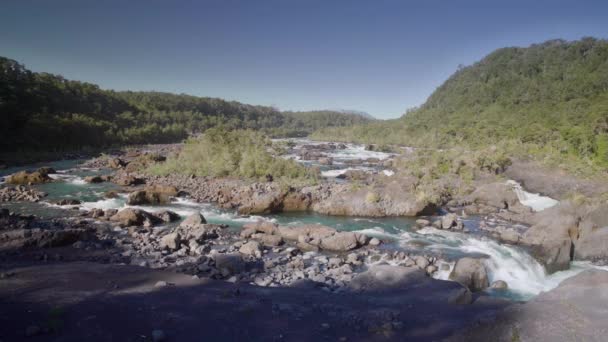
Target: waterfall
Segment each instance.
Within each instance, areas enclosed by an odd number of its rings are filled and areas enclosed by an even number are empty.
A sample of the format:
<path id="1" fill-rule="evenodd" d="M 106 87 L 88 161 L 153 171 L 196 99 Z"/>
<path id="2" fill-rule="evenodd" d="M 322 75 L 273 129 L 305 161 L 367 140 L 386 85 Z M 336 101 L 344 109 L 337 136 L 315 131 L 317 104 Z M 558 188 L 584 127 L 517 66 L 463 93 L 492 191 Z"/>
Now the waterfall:
<path id="1" fill-rule="evenodd" d="M 552 198 L 538 194 L 532 193 L 525 191 L 519 183 L 513 180 L 507 181 L 507 185 L 511 186 L 513 190 L 517 196 L 521 204 L 527 206 L 531 208 L 537 212 L 555 206 L 560 202 Z"/>

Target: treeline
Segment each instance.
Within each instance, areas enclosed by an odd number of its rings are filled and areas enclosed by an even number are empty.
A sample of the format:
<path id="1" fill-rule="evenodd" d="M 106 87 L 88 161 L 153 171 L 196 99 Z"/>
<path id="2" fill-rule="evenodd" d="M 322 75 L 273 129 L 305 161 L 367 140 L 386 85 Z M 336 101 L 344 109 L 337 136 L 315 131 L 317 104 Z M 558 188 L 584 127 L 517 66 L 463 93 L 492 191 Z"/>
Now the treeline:
<path id="1" fill-rule="evenodd" d="M 553 40 L 525 48 L 516 47 L 499 49 L 473 65 L 460 69 L 454 74 L 430 96 L 424 105 L 407 113 L 401 119 L 341 129 L 325 129 L 313 134 L 318 138 L 337 136 L 365 142 L 402 144 L 411 146 L 438 147 L 466 146 L 472 148 L 493 145 L 498 145 L 542 158 L 549 158 L 556 162 L 568 162 L 572 160 L 601 167 L 608 167 L 608 40 L 585 38 L 578 41 Z"/>
<path id="2" fill-rule="evenodd" d="M 0 151 L 31 150 L 51 150 L 72 149 L 90 146 L 96 147 L 109 145 L 176 142 L 212 127 L 221 126 L 227 129 L 250 129 L 261 130 L 273 136 L 304 136 L 321 127 L 349 125 L 369 121 L 361 116 L 328 111 L 294 113 L 290 112 L 281 112 L 271 107 L 251 105 L 214 98 L 156 92 L 118 92 L 100 89 L 98 85 L 69 80 L 57 75 L 32 72 L 16 61 L 0 57 L 0 112 L 2 116 Z"/>

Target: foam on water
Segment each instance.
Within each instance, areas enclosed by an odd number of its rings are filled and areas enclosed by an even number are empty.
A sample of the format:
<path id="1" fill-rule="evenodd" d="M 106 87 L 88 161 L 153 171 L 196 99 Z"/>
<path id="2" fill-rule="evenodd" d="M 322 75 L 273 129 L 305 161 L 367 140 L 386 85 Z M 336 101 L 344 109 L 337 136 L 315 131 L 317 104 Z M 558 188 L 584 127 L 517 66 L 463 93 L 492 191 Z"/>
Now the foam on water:
<path id="1" fill-rule="evenodd" d="M 77 185 L 85 185 L 87 184 L 85 180 L 81 177 L 64 173 L 59 173 L 55 174 L 49 174 L 49 177 L 55 180 L 60 180 L 69 183 Z"/>
<path id="2" fill-rule="evenodd" d="M 513 190 L 516 194 L 521 204 L 529 207 L 538 212 L 556 205 L 560 202 L 552 198 L 538 194 L 532 193 L 525 191 L 519 183 L 513 180 L 508 180 L 507 184 L 512 187 Z"/>
<path id="3" fill-rule="evenodd" d="M 395 173 L 394 171 L 390 170 L 384 170 L 382 171 L 384 175 L 389 176 L 389 177 L 394 175 Z"/>
<path id="4" fill-rule="evenodd" d="M 368 228 L 355 231 L 357 233 L 363 234 L 368 236 L 371 237 L 376 237 L 380 239 L 398 240 L 402 237 L 399 235 L 386 232 L 383 228 L 379 227 L 371 227 L 373 228 Z"/>
<path id="5" fill-rule="evenodd" d="M 450 249 L 469 254 L 481 254 L 488 257 L 484 260 L 490 282 L 501 280 L 506 281 L 511 292 L 521 299 L 528 299 L 544 291 L 548 291 L 558 286 L 560 282 L 585 270 L 596 266 L 589 263 L 573 263 L 570 269 L 548 275 L 543 266 L 530 255 L 521 249 L 507 244 L 500 244 L 488 238 L 468 235 L 431 228 L 426 228 L 417 232 L 426 236 L 433 244 L 426 248 L 441 250 Z M 449 272 L 444 272 L 437 276 L 441 279 L 447 279 Z"/>

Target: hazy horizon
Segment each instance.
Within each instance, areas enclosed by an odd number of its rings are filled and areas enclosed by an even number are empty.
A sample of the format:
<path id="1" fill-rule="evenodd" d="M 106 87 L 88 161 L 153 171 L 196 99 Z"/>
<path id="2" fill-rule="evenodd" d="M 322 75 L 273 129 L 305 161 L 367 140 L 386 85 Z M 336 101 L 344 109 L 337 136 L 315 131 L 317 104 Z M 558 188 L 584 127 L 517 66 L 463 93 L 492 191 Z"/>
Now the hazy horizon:
<path id="1" fill-rule="evenodd" d="M 366 112 L 379 119 L 399 117 L 409 108 L 419 105 L 462 64 L 469 66 L 497 48 L 508 46 L 526 46 L 552 39 L 576 40 L 586 36 L 606 38 L 608 4 L 597 1 L 567 2 L 541 1 L 530 4 L 520 1 L 497 5 L 476 1 L 445 4 L 435 1 L 422 4 L 390 1 L 370 2 L 348 1 L 268 1 L 252 3 L 243 1 L 165 2 L 159 1 L 107 2 L 63 1 L 7 1 L 0 4 L 0 55 L 17 60 L 33 71 L 51 72 L 71 79 L 95 83 L 106 89 L 144 91 L 151 90 L 221 98 L 293 111 L 335 109 Z"/>

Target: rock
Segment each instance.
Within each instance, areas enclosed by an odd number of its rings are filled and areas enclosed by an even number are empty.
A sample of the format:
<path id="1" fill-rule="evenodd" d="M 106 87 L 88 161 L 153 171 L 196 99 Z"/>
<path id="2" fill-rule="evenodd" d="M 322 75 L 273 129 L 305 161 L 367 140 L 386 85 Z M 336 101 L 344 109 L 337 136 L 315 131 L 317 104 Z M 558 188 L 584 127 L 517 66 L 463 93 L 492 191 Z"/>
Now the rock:
<path id="1" fill-rule="evenodd" d="M 141 226 L 143 225 L 148 226 L 152 226 L 160 220 L 147 212 L 139 209 L 131 208 L 125 208 L 120 211 L 114 215 L 110 217 L 110 221 L 118 222 L 124 226 Z"/>
<path id="2" fill-rule="evenodd" d="M 573 258 L 579 260 L 591 260 L 608 261 L 608 204 L 599 204 L 586 209 L 582 216 L 578 226 L 578 230 L 576 234 L 572 234 L 574 246 Z"/>
<path id="3" fill-rule="evenodd" d="M 283 240 L 281 236 L 276 235 L 262 234 L 256 234 L 252 236 L 252 237 L 257 240 L 265 246 L 268 247 L 272 247 L 279 246 L 283 244 Z"/>
<path id="4" fill-rule="evenodd" d="M 415 259 L 416 266 L 423 270 L 427 268 L 426 267 L 430 265 L 430 264 L 427 258 L 423 256 L 417 256 Z"/>
<path id="5" fill-rule="evenodd" d="M 123 186 L 131 186 L 145 184 L 145 180 L 126 173 L 119 173 L 112 178 L 112 180 L 115 184 Z"/>
<path id="6" fill-rule="evenodd" d="M 253 256 L 257 257 L 261 257 L 262 248 L 259 242 L 255 241 L 249 241 L 242 246 L 240 247 L 239 252 L 245 255 Z"/>
<path id="7" fill-rule="evenodd" d="M 318 163 L 322 165 L 333 165 L 333 158 L 329 157 L 322 157 L 318 159 Z"/>
<path id="8" fill-rule="evenodd" d="M 88 176 L 84 178 L 84 181 L 88 183 L 100 183 L 104 182 L 104 178 L 98 175 L 94 176 Z"/>
<path id="9" fill-rule="evenodd" d="M 498 281 L 494 281 L 491 285 L 491 288 L 497 290 L 504 290 L 508 289 L 508 284 L 504 281 L 500 280 L 496 280 Z"/>
<path id="10" fill-rule="evenodd" d="M 245 267 L 245 263 L 239 254 L 216 254 L 214 257 L 216 268 L 223 272 L 227 274 L 238 274 L 244 271 Z"/>
<path id="11" fill-rule="evenodd" d="M 333 235 L 336 231 L 335 229 L 330 227 L 319 225 L 305 225 L 301 226 L 293 227 L 280 226 L 277 228 L 278 232 L 278 235 L 282 236 L 286 240 L 291 240 L 298 241 L 300 236 L 310 237 L 310 239 L 319 241 L 323 238 Z"/>
<path id="12" fill-rule="evenodd" d="M 396 290 L 410 285 L 421 282 L 427 279 L 425 273 L 415 268 L 408 268 L 399 266 L 383 265 L 371 266 L 367 271 L 357 274 L 347 286 L 353 290 L 360 291 Z"/>
<path id="13" fill-rule="evenodd" d="M 508 209 L 513 206 L 518 205 L 519 201 L 517 196 L 511 187 L 507 184 L 503 182 L 496 182 L 479 186 L 466 198 L 466 202 L 470 203 L 479 204 L 492 207 L 495 209 Z"/>
<path id="14" fill-rule="evenodd" d="M 568 269 L 574 253 L 574 245 L 573 241 L 578 234 L 578 226 L 581 220 L 580 208 L 572 203 L 568 202 L 564 202 L 552 207 L 537 213 L 535 217 L 535 223 L 521 236 L 520 243 L 530 246 L 532 255 L 546 266 L 547 272 L 552 273 L 561 270 Z"/>
<path id="15" fill-rule="evenodd" d="M 97 218 L 104 217 L 105 215 L 104 209 L 94 208 L 89 212 L 89 216 L 92 218 Z"/>
<path id="16" fill-rule="evenodd" d="M 452 213 L 443 216 L 441 220 L 441 228 L 444 229 L 450 229 L 453 227 L 457 225 L 457 215 Z"/>
<path id="17" fill-rule="evenodd" d="M 55 202 L 55 204 L 62 206 L 73 205 L 80 205 L 81 203 L 81 201 L 74 199 L 63 199 Z"/>
<path id="18" fill-rule="evenodd" d="M 358 247 L 359 243 L 355 234 L 351 232 L 338 232 L 331 236 L 321 239 L 321 248 L 326 250 L 333 251 L 341 252 L 348 251 L 354 249 Z"/>
<path id="19" fill-rule="evenodd" d="M 227 227 L 223 225 L 211 224 L 199 224 L 197 225 L 191 225 L 179 226 L 176 231 L 181 234 L 182 240 L 194 241 L 200 244 L 205 242 L 206 240 L 219 238 L 221 230 Z"/>
<path id="20" fill-rule="evenodd" d="M 52 179 L 45 173 L 41 173 L 37 171 L 31 173 L 27 171 L 23 171 L 16 173 L 6 177 L 5 181 L 7 184 L 24 185 L 44 183 L 52 181 Z"/>
<path id="21" fill-rule="evenodd" d="M 176 231 L 172 233 L 167 234 L 161 238 L 160 245 L 161 248 L 171 250 L 169 251 L 174 251 L 179 249 L 181 240 L 181 236 Z"/>
<path id="22" fill-rule="evenodd" d="M 520 238 L 520 234 L 516 231 L 513 229 L 507 229 L 500 232 L 499 233 L 499 239 L 504 242 L 512 244 L 516 244 L 519 242 Z"/>
<path id="23" fill-rule="evenodd" d="M 244 228 L 240 233 L 240 237 L 246 239 L 250 238 L 252 236 L 257 233 L 255 229 L 253 228 Z"/>
<path id="24" fill-rule="evenodd" d="M 278 235 L 279 231 L 278 229 L 278 225 L 274 223 L 266 221 L 261 221 L 254 223 L 246 224 L 243 226 L 243 230 L 248 230 L 250 229 L 256 231 L 254 232 L 262 233 L 270 235 Z"/>
<path id="25" fill-rule="evenodd" d="M 302 252 L 317 252 L 320 250 L 318 246 L 313 245 L 309 243 L 303 242 L 297 242 L 296 245 Z"/>
<path id="26" fill-rule="evenodd" d="M 107 162 L 107 166 L 110 168 L 116 169 L 121 168 L 127 165 L 128 164 L 121 159 L 119 158 L 109 158 Z"/>
<path id="27" fill-rule="evenodd" d="M 177 193 L 177 189 L 173 187 L 149 187 L 144 190 L 140 190 L 130 193 L 127 200 L 127 204 L 131 205 L 154 204 L 159 204 L 168 203 L 171 196 L 175 196 Z"/>
<path id="28" fill-rule="evenodd" d="M 41 174 L 47 175 L 51 174 L 55 174 L 57 173 L 55 169 L 51 167 L 40 167 L 35 171 Z"/>
<path id="29" fill-rule="evenodd" d="M 203 215 L 199 213 L 195 213 L 187 217 L 180 225 L 182 227 L 195 226 L 201 224 L 206 224 L 207 222 Z"/>
<path id="30" fill-rule="evenodd" d="M 168 210 L 163 210 L 161 211 L 153 214 L 157 217 L 162 221 L 167 223 L 174 222 L 180 219 L 180 216 L 176 213 L 172 211 Z"/>
<path id="31" fill-rule="evenodd" d="M 118 193 L 115 191 L 108 191 L 104 193 L 104 197 L 110 199 L 118 198 Z"/>
<path id="32" fill-rule="evenodd" d="M 459 282 L 474 292 L 483 290 L 489 286 L 488 276 L 482 260 L 468 257 L 465 257 L 458 260 L 455 265 L 454 268 L 449 276 L 449 279 Z"/>
<path id="33" fill-rule="evenodd" d="M 371 246 L 377 246 L 381 244 L 381 241 L 380 240 L 376 238 L 372 238 L 372 240 L 371 238 L 368 244 Z"/>
<path id="34" fill-rule="evenodd" d="M 468 289 L 463 287 L 464 288 L 457 289 L 453 291 L 453 292 L 448 299 L 448 303 L 452 304 L 461 305 L 471 304 L 473 300 L 472 292 Z"/>

